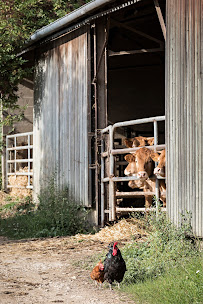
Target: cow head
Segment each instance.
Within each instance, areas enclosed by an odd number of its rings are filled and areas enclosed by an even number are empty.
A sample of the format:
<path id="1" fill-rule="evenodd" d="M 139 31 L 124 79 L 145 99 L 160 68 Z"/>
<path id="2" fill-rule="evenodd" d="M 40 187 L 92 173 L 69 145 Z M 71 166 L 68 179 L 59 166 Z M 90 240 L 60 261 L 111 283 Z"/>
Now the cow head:
<path id="1" fill-rule="evenodd" d="M 166 162 L 165 155 L 165 149 L 160 152 L 156 153 L 157 152 L 152 152 L 152 156 L 151 154 L 153 160 L 157 162 L 158 162 L 158 164 L 156 168 L 154 169 L 154 173 L 155 175 L 159 175 L 163 177 L 165 177 L 165 160 Z"/>
<path id="2" fill-rule="evenodd" d="M 132 148 L 133 140 L 133 138 L 125 138 L 124 141 L 125 146 L 128 148 Z"/>
<path id="3" fill-rule="evenodd" d="M 149 137 L 137 136 L 139 137 L 130 138 L 126 138 L 124 139 L 124 143 L 128 148 L 137 147 L 149 146 L 154 145 L 154 137 Z"/>
<path id="4" fill-rule="evenodd" d="M 138 178 L 143 181 L 147 179 L 153 174 L 154 166 L 154 162 L 151 156 L 151 150 L 146 148 L 140 148 L 140 149 L 135 152 L 136 153 L 126 155 L 125 158 L 125 160 L 129 163 L 124 172 L 125 175 L 132 176 L 136 176 L 136 174 Z"/>

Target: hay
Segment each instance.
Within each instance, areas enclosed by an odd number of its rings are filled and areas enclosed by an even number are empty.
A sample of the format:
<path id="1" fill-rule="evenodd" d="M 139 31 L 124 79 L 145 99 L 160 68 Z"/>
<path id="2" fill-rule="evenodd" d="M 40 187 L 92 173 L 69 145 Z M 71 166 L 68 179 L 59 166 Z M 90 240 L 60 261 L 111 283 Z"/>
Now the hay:
<path id="1" fill-rule="evenodd" d="M 13 196 L 21 198 L 23 198 L 27 196 L 31 196 L 32 195 L 32 191 L 33 190 L 25 188 L 28 186 L 28 176 L 24 175 L 11 175 L 13 176 L 9 176 L 8 181 L 10 186 L 13 186 L 10 191 L 10 195 Z M 23 167 L 25 168 L 20 168 L 18 172 L 17 170 L 17 173 L 24 173 L 28 172 L 28 167 Z M 32 179 L 31 177 L 30 182 L 32 185 Z M 30 171 L 32 171 L 31 169 Z"/>
<path id="2" fill-rule="evenodd" d="M 13 176 L 9 176 L 8 181 L 9 181 L 9 185 L 17 187 L 16 186 L 26 187 L 28 184 L 28 178 L 27 176 L 11 175 Z"/>
<path id="3" fill-rule="evenodd" d="M 113 241 L 131 241 L 134 239 L 139 239 L 147 237 L 148 234 L 146 233 L 145 228 L 142 221 L 137 219 L 123 219 L 121 220 L 117 223 L 111 226 L 107 226 L 103 228 L 97 233 L 93 235 L 81 235 L 79 234 L 74 237 L 79 241 L 86 239 L 86 240 L 99 241 L 105 243 L 109 243 Z"/>
<path id="4" fill-rule="evenodd" d="M 6 199 L 8 195 L 8 194 L 3 191 L 0 191 L 0 206 L 2 206 L 8 203 Z"/>
<path id="5" fill-rule="evenodd" d="M 11 197 L 17 197 L 21 199 L 26 198 L 24 197 L 30 196 L 32 195 L 32 191 L 33 190 L 29 189 L 24 188 L 26 189 L 16 188 L 11 188 L 10 192 L 9 193 Z"/>

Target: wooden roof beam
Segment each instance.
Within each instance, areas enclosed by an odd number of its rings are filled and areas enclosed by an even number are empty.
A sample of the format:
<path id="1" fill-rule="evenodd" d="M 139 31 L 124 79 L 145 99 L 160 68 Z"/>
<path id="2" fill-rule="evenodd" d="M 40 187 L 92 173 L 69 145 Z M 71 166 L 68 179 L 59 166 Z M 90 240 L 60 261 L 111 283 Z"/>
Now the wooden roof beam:
<path id="1" fill-rule="evenodd" d="M 111 19 L 111 22 L 117 26 L 117 27 L 121 27 L 133 32 L 141 36 L 145 37 L 145 38 L 153 41 L 157 43 L 161 46 L 163 46 L 164 43 L 162 43 L 164 42 L 147 34 L 143 32 L 129 26 L 119 22 L 113 19 Z"/>
<path id="2" fill-rule="evenodd" d="M 108 53 L 109 57 L 115 56 L 126 55 L 130 55 L 144 53 L 151 53 L 163 51 L 165 49 L 162 47 L 159 48 L 147 49 L 146 49 L 134 50 L 126 51 L 114 52 L 110 50 L 109 51 Z"/>
<path id="3" fill-rule="evenodd" d="M 162 31 L 165 41 L 166 41 L 166 28 L 163 16 L 161 10 L 161 8 L 160 8 L 158 0 L 154 0 L 154 3 L 155 7 L 158 17 L 161 27 Z"/>

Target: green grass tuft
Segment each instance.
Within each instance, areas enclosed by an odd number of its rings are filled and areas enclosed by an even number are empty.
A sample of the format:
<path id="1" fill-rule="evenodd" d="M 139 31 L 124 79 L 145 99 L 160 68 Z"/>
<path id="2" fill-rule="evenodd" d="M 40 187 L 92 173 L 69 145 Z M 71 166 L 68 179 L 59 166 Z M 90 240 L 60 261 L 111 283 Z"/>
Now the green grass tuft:
<path id="1" fill-rule="evenodd" d="M 125 292 L 130 293 L 132 297 L 136 303 L 165 304 L 198 304 L 203 303 L 203 291 L 202 284 L 203 280 L 202 261 L 202 255 L 196 255 L 195 257 L 191 257 L 184 260 L 178 263 L 174 267 L 170 268 L 162 275 L 153 278 L 147 279 L 144 282 L 140 282 L 136 284 L 125 285 L 122 287 Z"/>
<path id="2" fill-rule="evenodd" d="M 156 217 L 153 213 L 147 218 L 150 225 L 151 232 L 150 236 L 146 242 L 140 243 L 135 242 L 125 247 L 122 251 L 123 256 L 126 262 L 127 269 L 122 286 L 123 290 L 131 294 L 137 303 L 162 304 L 197 304 L 203 303 L 203 290 L 202 286 L 203 278 L 202 256 L 198 247 L 198 242 L 192 234 L 190 222 L 190 218 L 183 218 L 183 224 L 178 228 L 173 225 L 167 218 L 165 214 L 161 213 Z"/>
<path id="3" fill-rule="evenodd" d="M 39 203 L 37 207 L 31 201 L 23 202 L 19 204 L 11 203 L 10 208 L 14 205 L 13 215 L 5 217 L 2 212 L 0 219 L 0 235 L 15 239 L 27 238 L 44 237 L 49 237 L 69 235 L 73 235 L 77 233 L 83 233 L 87 231 L 87 212 L 80 202 L 76 201 L 67 189 L 63 190 L 57 190 L 55 179 L 52 178 L 47 188 L 43 189 L 39 197 Z"/>

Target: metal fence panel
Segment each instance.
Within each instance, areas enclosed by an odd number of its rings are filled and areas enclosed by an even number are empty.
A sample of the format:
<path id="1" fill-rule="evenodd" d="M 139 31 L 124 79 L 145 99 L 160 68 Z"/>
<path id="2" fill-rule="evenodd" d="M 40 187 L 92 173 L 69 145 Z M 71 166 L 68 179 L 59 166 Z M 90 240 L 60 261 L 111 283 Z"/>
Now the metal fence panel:
<path id="1" fill-rule="evenodd" d="M 33 136 L 33 132 L 28 132 L 24 133 L 20 133 L 6 136 L 6 188 L 22 188 L 33 189 L 31 178 L 33 176 L 33 172 L 32 168 L 33 162 L 32 154 L 33 148 L 32 140 Z M 9 182 L 9 177 L 11 176 L 27 176 L 27 186 L 23 187 L 17 184 L 13 185 Z M 18 152 L 23 152 L 25 156 L 20 156 L 23 158 L 19 158 Z M 20 139 L 20 144 L 16 141 Z M 22 140 L 23 142 L 24 145 L 22 145 Z"/>

